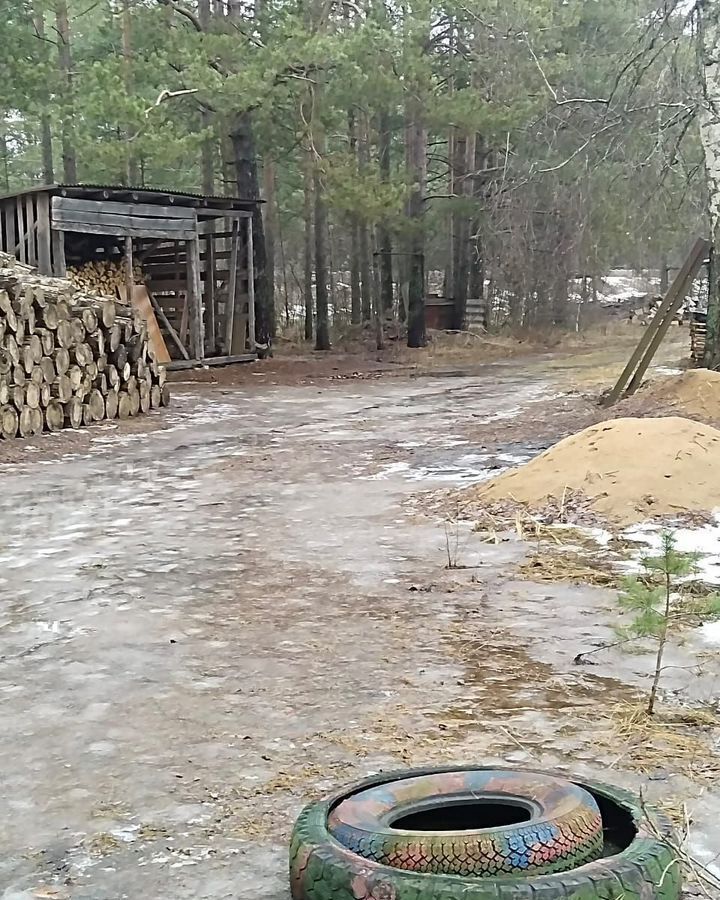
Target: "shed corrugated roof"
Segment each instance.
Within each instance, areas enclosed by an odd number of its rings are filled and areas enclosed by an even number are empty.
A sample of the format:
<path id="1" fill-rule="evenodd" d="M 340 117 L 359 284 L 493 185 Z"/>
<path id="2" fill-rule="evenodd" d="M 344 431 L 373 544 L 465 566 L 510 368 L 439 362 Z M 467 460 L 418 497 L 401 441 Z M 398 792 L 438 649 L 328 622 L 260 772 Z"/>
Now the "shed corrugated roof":
<path id="1" fill-rule="evenodd" d="M 259 201 L 219 195 L 205 195 L 188 191 L 179 191 L 159 188 L 90 184 L 70 184 L 58 183 L 46 185 L 33 185 L 24 189 L 0 195 L 0 201 L 35 193 L 70 194 L 77 196 L 101 192 L 106 192 L 115 199 L 122 199 L 117 195 L 127 195 L 125 199 L 146 202 L 167 203 L 171 204 L 181 199 L 196 201 L 193 205 L 211 208 L 253 209 Z M 106 199 L 112 199 L 109 195 Z"/>

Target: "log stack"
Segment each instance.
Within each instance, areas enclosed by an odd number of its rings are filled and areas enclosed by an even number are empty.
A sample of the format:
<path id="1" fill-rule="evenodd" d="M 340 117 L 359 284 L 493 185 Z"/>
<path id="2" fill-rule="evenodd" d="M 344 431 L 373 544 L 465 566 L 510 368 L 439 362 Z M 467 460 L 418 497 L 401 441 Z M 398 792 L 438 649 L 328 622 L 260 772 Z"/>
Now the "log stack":
<path id="1" fill-rule="evenodd" d="M 704 359 L 707 327 L 707 313 L 693 312 L 690 319 L 691 357 L 694 362 L 701 365 Z"/>
<path id="2" fill-rule="evenodd" d="M 170 403 L 165 368 L 158 364 L 148 346 L 146 323 L 136 312 L 109 297 L 96 296 L 80 290 L 68 279 L 41 277 L 30 267 L 5 254 L 0 254 L 0 438 L 29 437 L 45 431 L 54 432 L 66 427 L 75 428 L 109 419 L 126 419 Z"/>
<path id="3" fill-rule="evenodd" d="M 95 295 L 115 297 L 117 289 L 125 289 L 127 278 L 127 270 L 123 261 L 100 260 L 86 263 L 80 266 L 69 266 L 67 270 L 68 277 L 79 290 Z M 134 263 L 134 277 L 136 282 L 142 282 L 142 270 L 139 263 Z"/>

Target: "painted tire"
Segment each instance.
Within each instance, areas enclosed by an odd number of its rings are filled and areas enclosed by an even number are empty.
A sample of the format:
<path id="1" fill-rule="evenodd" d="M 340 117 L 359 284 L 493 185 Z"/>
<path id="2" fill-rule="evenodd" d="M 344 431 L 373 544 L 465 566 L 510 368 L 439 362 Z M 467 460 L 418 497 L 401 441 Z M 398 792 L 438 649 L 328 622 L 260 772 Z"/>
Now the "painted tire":
<path id="1" fill-rule="evenodd" d="M 328 817 L 328 831 L 336 841 L 359 856 L 387 866 L 415 871 L 480 877 L 517 874 L 537 875 L 569 870 L 601 856 L 603 837 L 601 814 L 593 796 L 579 786 L 553 776 L 516 771 L 472 770 L 405 777 L 390 783 L 376 785 L 354 793 L 333 808 Z M 481 805 L 494 804 L 493 815 L 501 819 L 495 827 L 480 828 L 472 819 L 480 815 Z M 441 803 L 451 828 L 438 832 L 432 824 L 433 812 Z"/>
<path id="2" fill-rule="evenodd" d="M 411 871 L 387 866 L 359 856 L 337 842 L 328 831 L 328 816 L 349 795 L 345 792 L 326 801 L 306 806 L 296 823 L 290 850 L 290 879 L 293 900 L 458 900 L 558 900 L 673 900 L 679 900 L 681 893 L 680 865 L 676 854 L 665 842 L 673 837 L 672 826 L 661 813 L 642 807 L 630 793 L 599 783 L 585 782 L 580 785 L 595 797 L 604 816 L 610 808 L 618 811 L 617 839 L 621 849 L 611 852 L 616 835 L 606 832 L 606 856 L 566 872 L 535 876 L 472 877 Z M 380 775 L 361 783 L 352 793 L 407 777 L 474 770 L 479 767 L 469 767 L 462 769 L 437 769 Z"/>

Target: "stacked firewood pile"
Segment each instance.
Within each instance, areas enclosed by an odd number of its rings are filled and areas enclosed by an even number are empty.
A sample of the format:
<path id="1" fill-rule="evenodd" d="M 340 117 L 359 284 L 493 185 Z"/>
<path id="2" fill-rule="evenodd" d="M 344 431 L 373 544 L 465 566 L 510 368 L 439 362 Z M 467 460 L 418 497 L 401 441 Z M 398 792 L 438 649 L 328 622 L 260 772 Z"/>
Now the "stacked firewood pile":
<path id="1" fill-rule="evenodd" d="M 694 362 L 702 364 L 704 357 L 707 327 L 707 314 L 699 311 L 695 311 L 691 313 L 690 324 L 691 348 L 691 356 Z"/>
<path id="2" fill-rule="evenodd" d="M 67 270 L 68 277 L 78 289 L 94 295 L 107 296 L 115 296 L 117 289 L 125 289 L 127 278 L 127 269 L 123 261 L 103 260 L 87 262 L 80 266 L 69 266 Z M 142 271 L 138 262 L 134 264 L 134 276 L 136 281 L 142 282 Z"/>
<path id="3" fill-rule="evenodd" d="M 44 431 L 54 432 L 66 427 L 76 428 L 106 419 L 124 419 L 170 403 L 164 368 L 158 365 L 148 347 L 146 325 L 138 314 L 110 298 L 97 297 L 77 290 L 69 280 L 39 276 L 34 269 L 0 253 L 0 437 L 7 439 L 17 436 L 28 437 Z"/>

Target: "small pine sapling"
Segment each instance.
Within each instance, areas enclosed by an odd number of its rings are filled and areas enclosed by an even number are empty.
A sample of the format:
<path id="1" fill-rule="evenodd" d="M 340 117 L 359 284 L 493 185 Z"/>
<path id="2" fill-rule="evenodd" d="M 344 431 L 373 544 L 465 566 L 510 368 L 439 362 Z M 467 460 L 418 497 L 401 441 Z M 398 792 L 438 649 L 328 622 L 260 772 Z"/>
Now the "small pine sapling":
<path id="1" fill-rule="evenodd" d="M 697 571 L 698 555 L 678 551 L 676 538 L 672 532 L 666 531 L 661 534 L 660 555 L 647 557 L 642 560 L 643 571 L 641 575 L 625 579 L 619 601 L 622 608 L 633 616 L 632 621 L 622 629 L 624 636 L 630 639 L 650 638 L 657 642 L 654 672 L 646 710 L 650 717 L 654 714 L 666 647 L 672 628 L 695 619 L 720 616 L 720 595 L 713 593 L 691 603 L 683 592 L 684 579 Z"/>

